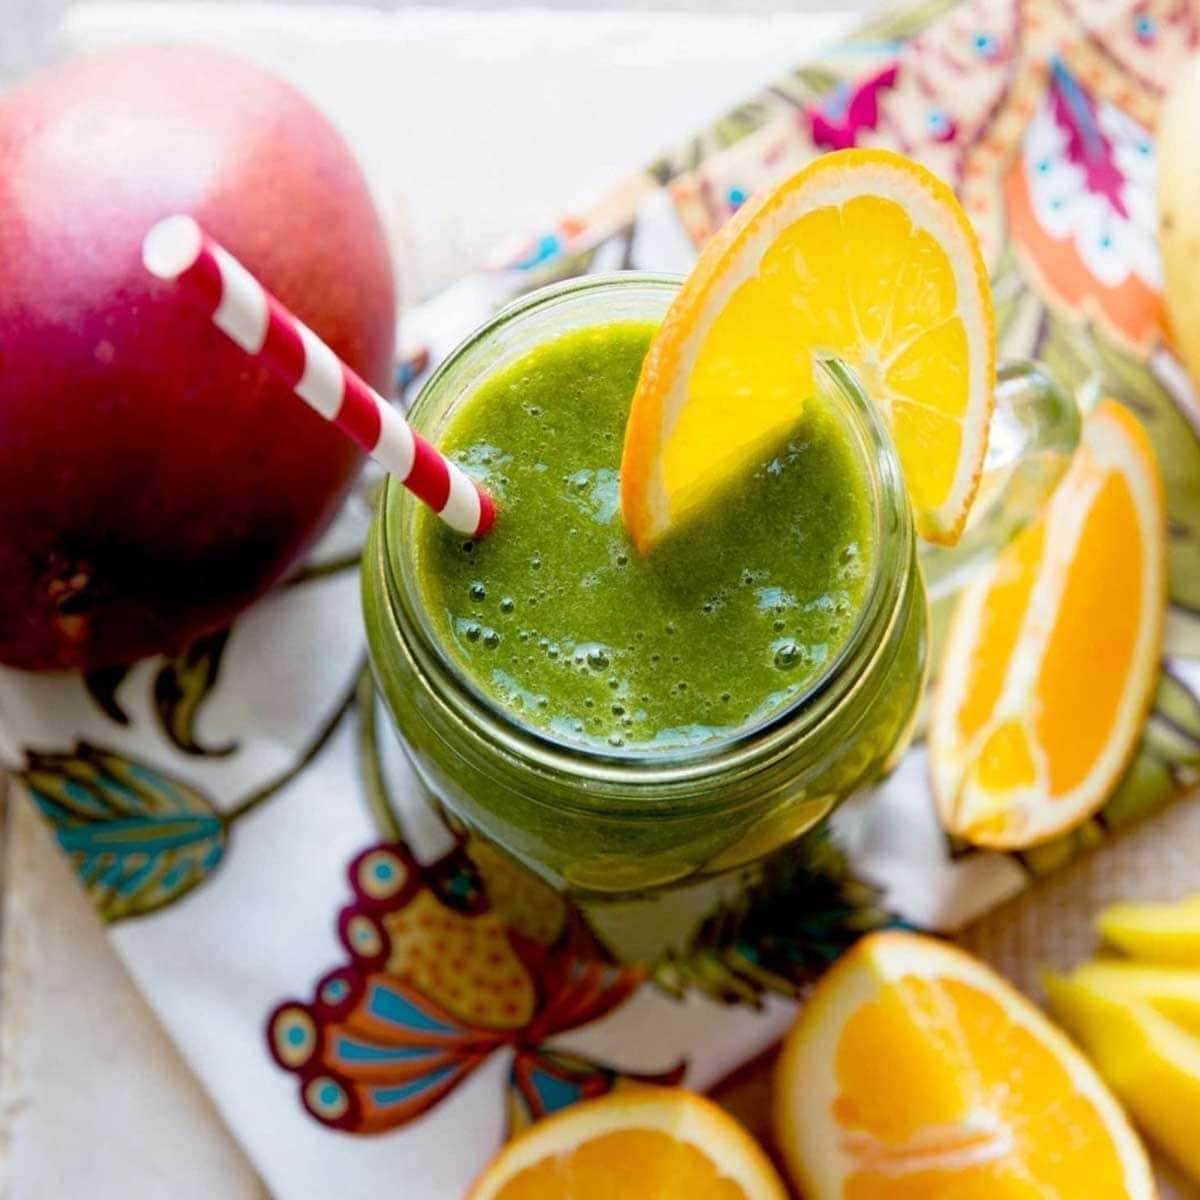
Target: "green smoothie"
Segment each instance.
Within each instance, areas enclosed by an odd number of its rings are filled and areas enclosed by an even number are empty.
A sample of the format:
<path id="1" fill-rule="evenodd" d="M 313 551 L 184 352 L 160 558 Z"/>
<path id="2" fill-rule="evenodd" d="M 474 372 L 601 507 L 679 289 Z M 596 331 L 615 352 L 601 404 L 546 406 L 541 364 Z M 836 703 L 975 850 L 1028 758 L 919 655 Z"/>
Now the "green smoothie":
<path id="1" fill-rule="evenodd" d="M 617 472 L 628 409 L 654 324 L 616 323 L 574 330 L 545 343 L 484 382 L 457 410 L 440 437 L 441 446 L 495 495 L 501 513 L 494 532 L 479 542 L 463 541 L 427 510 L 419 514 L 413 566 L 438 639 L 475 687 L 520 722 L 559 740 L 622 753 L 693 746 L 770 718 L 829 669 L 853 630 L 873 573 L 876 550 L 865 468 L 827 400 L 814 396 L 786 443 L 751 475 L 723 492 L 718 502 L 643 558 L 632 546 L 620 520 Z"/>

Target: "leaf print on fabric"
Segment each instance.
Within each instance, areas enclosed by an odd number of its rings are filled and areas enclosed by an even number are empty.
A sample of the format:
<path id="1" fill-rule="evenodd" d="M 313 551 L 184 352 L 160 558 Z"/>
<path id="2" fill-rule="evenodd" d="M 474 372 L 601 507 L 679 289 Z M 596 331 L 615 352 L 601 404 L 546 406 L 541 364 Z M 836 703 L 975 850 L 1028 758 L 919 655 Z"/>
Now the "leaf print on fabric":
<path id="1" fill-rule="evenodd" d="M 1150 816 L 1159 811 L 1177 795 L 1179 780 L 1170 764 L 1143 747 L 1099 816 L 1105 832 L 1111 832 Z"/>
<path id="2" fill-rule="evenodd" d="M 1166 765 L 1180 786 L 1193 782 L 1200 772 L 1200 701 L 1176 675 L 1167 669 L 1162 677 L 1145 733 L 1144 749 Z"/>
<path id="3" fill-rule="evenodd" d="M 102 918 L 109 922 L 147 914 L 173 902 L 210 877 L 227 851 L 231 829 L 240 819 L 280 794 L 326 747 L 353 703 L 355 692 L 352 686 L 290 764 L 220 811 L 206 793 L 151 764 L 82 740 L 71 753 L 25 750 L 25 765 L 11 773 L 27 787 Z"/>
<path id="4" fill-rule="evenodd" d="M 110 921 L 148 913 L 172 902 L 203 881 L 217 868 L 226 848 L 227 826 L 206 795 L 150 766 L 105 749 L 80 742 L 72 754 L 27 752 L 26 767 L 15 774 L 26 785 L 103 919 Z"/>
<path id="5" fill-rule="evenodd" d="M 580 1056 L 546 1048 L 532 1049 L 521 1047 L 514 1054 L 508 1082 L 508 1133 L 511 1137 L 541 1118 L 579 1101 L 596 1097 L 640 1083 L 674 1086 L 681 1081 L 685 1072 L 685 1064 L 681 1063 L 667 1072 L 654 1074 L 624 1073 Z"/>
<path id="6" fill-rule="evenodd" d="M 204 746 L 198 739 L 195 728 L 201 707 L 217 684 L 223 654 L 231 632 L 226 628 L 199 638 L 183 653 L 165 661 L 156 676 L 153 690 L 155 708 L 162 730 L 178 749 L 191 756 L 227 757 L 237 749 L 237 741 L 230 741 L 212 746 Z"/>
<path id="7" fill-rule="evenodd" d="M 733 900 L 718 907 L 707 917 L 684 952 L 667 956 L 655 966 L 652 981 L 669 994 L 680 997 L 692 987 L 723 1003 L 758 1005 L 766 991 L 796 998 L 812 979 L 865 932 L 894 922 L 880 906 L 875 891 L 851 875 L 846 859 L 822 827 L 767 860 L 755 869 L 755 877 Z"/>
<path id="8" fill-rule="evenodd" d="M 101 710 L 115 723 L 121 726 L 129 726 L 130 719 L 117 698 L 117 692 L 130 670 L 129 666 L 122 665 L 113 667 L 99 668 L 83 674 L 83 683 L 89 695 Z"/>
<path id="9" fill-rule="evenodd" d="M 838 137 L 911 153 L 953 183 L 979 231 L 993 275 L 1004 352 L 1046 359 L 1056 375 L 1085 401 L 1113 394 L 1142 416 L 1162 457 L 1170 495 L 1174 608 L 1167 642 L 1173 653 L 1200 654 L 1200 560 L 1193 559 L 1200 502 L 1196 413 L 1155 366 L 1170 358 L 1161 334 L 1153 212 L 1154 162 L 1145 145 L 1168 64 L 1195 43 L 1194 16 L 1170 0 L 1085 6 L 1082 0 L 936 0 L 877 20 L 842 45 L 789 74 L 607 195 L 597 206 L 541 231 L 502 261 L 514 291 L 587 271 L 665 265 L 643 255 L 678 247 L 678 270 L 753 191 L 789 174 Z M 302 1103 L 325 1125 L 361 1133 L 403 1126 L 446 1096 L 495 1053 L 511 1060 L 506 1097 L 512 1127 L 568 1102 L 623 1084 L 617 1069 L 546 1046 L 545 1037 L 613 1008 L 639 984 L 595 948 L 577 909 L 448 818 L 459 845 L 436 863 L 419 864 L 403 843 L 401 821 L 383 786 L 374 721 L 360 699 L 360 757 L 382 841 L 351 864 L 352 899 L 338 924 L 347 957 L 307 999 L 280 1006 L 268 1030 L 276 1060 L 297 1077 Z M 672 996 L 695 990 L 727 1003 L 760 1004 L 767 993 L 799 994 L 810 976 L 867 928 L 896 921 L 874 892 L 856 881 L 832 844 L 815 837 L 746 873 L 751 883 L 737 901 L 705 902 L 707 916 L 696 936 L 654 967 L 650 980 Z M 1155 811 L 1195 776 L 1196 699 L 1179 679 L 1166 675 L 1138 756 L 1101 813 L 1066 837 L 1015 859 L 995 855 L 997 895 L 1098 845 L 1112 830 Z M 921 875 L 924 909 L 889 880 L 889 908 L 934 915 L 928 874 Z M 973 865 L 937 860 L 940 832 L 929 825 L 930 873 Z M 907 866 L 912 846 L 884 848 Z"/>
<path id="10" fill-rule="evenodd" d="M 325 560 L 310 560 L 287 577 L 282 583 L 283 587 L 296 587 L 344 573 L 358 570 L 361 562 L 361 548 L 358 548 Z"/>

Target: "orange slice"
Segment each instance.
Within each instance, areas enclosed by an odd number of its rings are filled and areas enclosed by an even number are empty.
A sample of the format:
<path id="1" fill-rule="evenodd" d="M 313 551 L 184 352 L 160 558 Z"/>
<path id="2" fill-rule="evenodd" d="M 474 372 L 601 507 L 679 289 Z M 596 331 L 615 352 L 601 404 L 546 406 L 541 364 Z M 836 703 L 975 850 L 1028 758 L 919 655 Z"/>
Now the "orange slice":
<path id="1" fill-rule="evenodd" d="M 468 1200 L 547 1200 L 552 1197 L 580 1200 L 786 1200 L 785 1188 L 764 1154 L 739 1123 L 711 1101 L 686 1090 L 638 1086 L 619 1090 L 599 1099 L 576 1104 L 528 1128 L 498 1154 L 469 1193 Z"/>
<path id="2" fill-rule="evenodd" d="M 805 1200 L 1111 1200 L 1147 1200 L 1156 1194 L 1145 1152 L 1115 1100 L 1082 1054 L 1027 1000 L 983 964 L 948 945 L 920 935 L 889 932 L 866 937 L 821 979 L 786 1041 L 776 1077 L 775 1114 L 779 1144 Z"/>
<path id="3" fill-rule="evenodd" d="M 1014 850 L 1046 840 L 1081 822 L 1101 805 L 1134 751 L 1157 677 L 1166 603 L 1165 509 L 1162 484 L 1154 452 L 1140 423 L 1116 402 L 1106 400 L 1086 420 L 1080 448 L 1042 518 L 1026 529 L 997 561 L 964 589 L 955 611 L 933 707 L 929 735 L 932 782 L 942 820 L 949 831 L 978 845 Z"/>
<path id="4" fill-rule="evenodd" d="M 849 365 L 890 426 L 902 463 L 920 534 L 933 541 L 956 542 L 979 482 L 993 400 L 995 357 L 994 317 L 984 263 L 973 230 L 951 190 L 922 166 L 890 151 L 857 148 L 820 157 L 774 190 L 748 202 L 704 250 L 653 339 L 630 410 L 620 473 L 623 522 L 644 553 L 728 483 L 769 454 L 796 424 L 805 401 L 819 384 L 813 368 L 819 358 L 838 357 Z"/>

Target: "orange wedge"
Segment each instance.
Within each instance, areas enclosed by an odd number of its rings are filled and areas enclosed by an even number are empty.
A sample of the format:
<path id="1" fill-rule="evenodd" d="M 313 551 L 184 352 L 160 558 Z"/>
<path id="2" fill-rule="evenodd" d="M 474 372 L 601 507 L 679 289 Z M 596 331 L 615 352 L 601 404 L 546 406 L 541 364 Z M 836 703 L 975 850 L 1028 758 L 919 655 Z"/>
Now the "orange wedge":
<path id="1" fill-rule="evenodd" d="M 786 1040 L 776 1079 L 775 1111 L 778 1142 L 805 1200 L 1112 1200 L 1147 1200 L 1156 1194 L 1145 1152 L 1114 1098 L 1079 1051 L 1027 1000 L 983 964 L 948 945 L 920 935 L 891 932 L 867 936 L 821 979 Z"/>
<path id="2" fill-rule="evenodd" d="M 849 365 L 893 431 L 920 533 L 934 542 L 957 541 L 979 481 L 992 406 L 995 369 L 994 315 L 984 263 L 972 228 L 951 190 L 922 166 L 890 151 L 857 148 L 820 157 L 774 190 L 748 202 L 704 250 L 651 343 L 631 407 L 621 470 L 621 505 L 626 529 L 643 552 L 773 450 L 795 425 L 806 400 L 818 385 L 816 360 L 835 356 Z"/>
<path id="3" fill-rule="evenodd" d="M 599 1099 L 577 1103 L 534 1125 L 506 1145 L 487 1168 L 470 1193 L 467 1200 L 635 1200 L 786 1200 L 785 1188 L 761 1149 L 734 1118 L 705 1097 L 682 1089 L 636 1086 L 621 1089 Z"/>
<path id="4" fill-rule="evenodd" d="M 1154 452 L 1140 423 L 1115 401 L 1104 401 L 1085 422 L 1081 447 L 1044 514 L 963 592 L 956 607 L 931 716 L 929 744 L 933 789 L 947 830 L 977 845 L 1016 850 L 1045 841 L 1079 823 L 1101 806 L 1134 752 L 1157 677 L 1166 603 L 1165 509 L 1162 484 Z"/>

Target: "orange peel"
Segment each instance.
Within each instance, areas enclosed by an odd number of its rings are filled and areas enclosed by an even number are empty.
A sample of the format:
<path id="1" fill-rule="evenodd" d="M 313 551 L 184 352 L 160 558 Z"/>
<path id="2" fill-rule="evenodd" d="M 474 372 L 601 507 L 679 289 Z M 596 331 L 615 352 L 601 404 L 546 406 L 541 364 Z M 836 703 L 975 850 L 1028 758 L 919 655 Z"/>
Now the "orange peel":
<path id="1" fill-rule="evenodd" d="M 976 491 L 986 449 L 995 380 L 995 323 L 986 269 L 973 228 L 950 188 L 923 166 L 883 149 L 855 149 L 824 155 L 769 192 L 750 200 L 704 249 L 652 341 L 631 406 L 620 472 L 623 521 L 640 551 L 645 552 L 770 452 L 796 424 L 803 405 L 818 385 L 816 360 L 835 356 L 848 364 L 889 425 L 903 467 L 918 530 L 929 541 L 957 542 Z"/>

